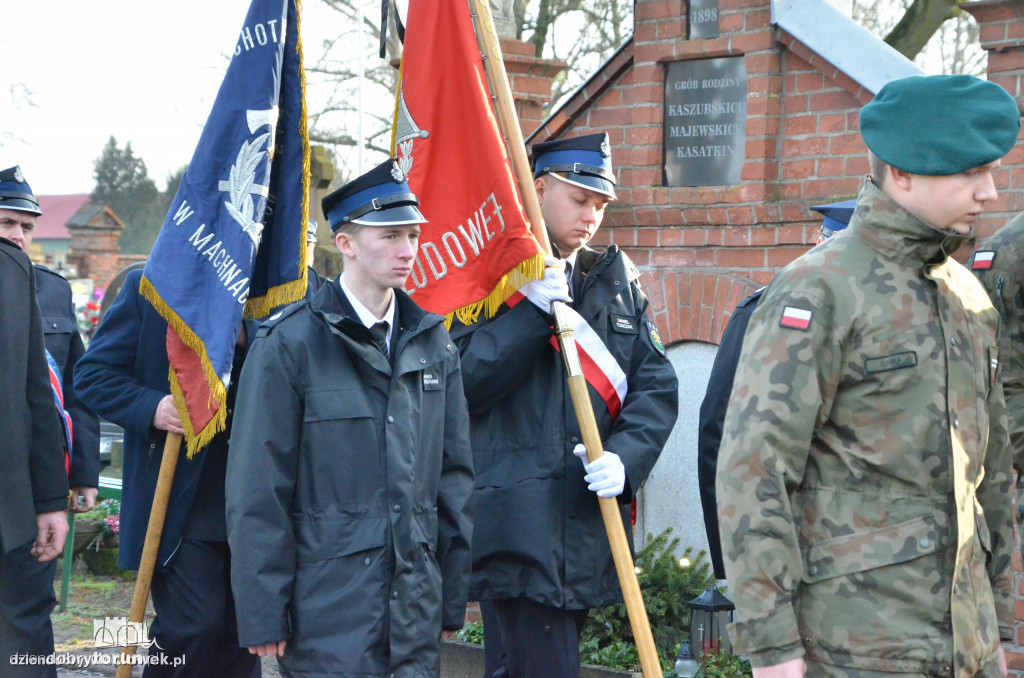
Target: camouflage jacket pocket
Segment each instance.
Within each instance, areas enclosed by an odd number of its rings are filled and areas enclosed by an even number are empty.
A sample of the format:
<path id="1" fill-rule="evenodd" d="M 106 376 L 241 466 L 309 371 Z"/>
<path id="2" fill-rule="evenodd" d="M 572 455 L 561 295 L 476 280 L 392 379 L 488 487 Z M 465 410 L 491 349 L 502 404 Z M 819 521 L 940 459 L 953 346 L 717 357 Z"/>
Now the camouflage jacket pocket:
<path id="1" fill-rule="evenodd" d="M 811 544 L 804 550 L 805 556 L 803 582 L 811 584 L 833 578 L 906 562 L 934 552 L 936 548 L 937 531 L 933 520 L 927 517 L 919 517 L 889 526 L 854 533 Z"/>

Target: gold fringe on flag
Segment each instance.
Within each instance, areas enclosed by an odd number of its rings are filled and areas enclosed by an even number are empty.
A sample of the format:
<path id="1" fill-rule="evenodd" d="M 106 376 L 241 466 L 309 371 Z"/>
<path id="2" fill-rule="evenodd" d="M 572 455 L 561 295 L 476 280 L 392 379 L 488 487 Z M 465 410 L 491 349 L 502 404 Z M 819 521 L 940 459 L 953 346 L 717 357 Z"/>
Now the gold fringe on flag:
<path id="1" fill-rule="evenodd" d="M 298 264 L 297 279 L 268 289 L 264 295 L 248 299 L 243 314 L 246 318 L 259 319 L 267 315 L 276 307 L 304 299 L 307 289 L 307 225 L 309 221 L 309 188 L 311 169 L 311 164 L 307 124 L 307 110 L 305 98 L 306 88 L 306 79 L 303 65 L 303 52 L 301 34 L 301 1 L 296 1 L 296 24 L 297 38 L 296 49 L 299 68 L 301 110 L 299 124 L 300 139 L 304 150 L 302 169 L 303 201 Z"/>
<path id="2" fill-rule="evenodd" d="M 520 289 L 524 285 L 543 276 L 545 255 L 541 253 L 522 262 L 513 268 L 500 279 L 490 294 L 481 300 L 454 310 L 446 315 L 445 327 L 451 329 L 453 317 L 457 318 L 462 325 L 470 325 L 478 321 L 481 311 L 488 318 L 493 317 L 503 303 Z"/>
<path id="3" fill-rule="evenodd" d="M 218 406 L 215 415 L 207 425 L 199 431 L 195 430 L 187 409 L 184 395 L 173 369 L 169 368 L 169 377 L 174 404 L 185 431 L 187 458 L 191 459 L 199 450 L 211 441 L 216 434 L 225 429 L 227 412 L 226 401 L 226 391 L 209 358 L 202 341 L 160 296 L 144 274 L 140 281 L 140 292 L 155 308 L 182 340 L 188 348 L 198 355 L 202 363 L 205 379 L 210 388 L 211 396 Z"/>

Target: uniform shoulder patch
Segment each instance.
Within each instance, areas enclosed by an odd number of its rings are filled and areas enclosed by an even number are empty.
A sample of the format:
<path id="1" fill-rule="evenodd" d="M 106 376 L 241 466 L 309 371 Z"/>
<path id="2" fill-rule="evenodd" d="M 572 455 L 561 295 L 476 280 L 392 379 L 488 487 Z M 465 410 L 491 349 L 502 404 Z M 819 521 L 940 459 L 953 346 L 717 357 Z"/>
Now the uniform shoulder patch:
<path id="1" fill-rule="evenodd" d="M 992 250 L 978 250 L 974 255 L 971 267 L 972 270 L 990 270 L 994 262 L 997 253 Z"/>
<path id="2" fill-rule="evenodd" d="M 804 309 L 792 306 L 785 306 L 779 323 L 781 327 L 803 330 L 809 329 L 813 318 L 813 312 L 808 309 Z"/>
<path id="3" fill-rule="evenodd" d="M 755 308 L 764 292 L 767 288 L 766 286 L 762 286 L 746 297 L 737 305 L 737 308 L 744 308 L 753 305 Z"/>
<path id="4" fill-rule="evenodd" d="M 270 333 L 274 327 L 284 319 L 295 313 L 305 305 L 301 302 L 297 302 L 287 306 L 261 321 L 257 333 L 257 337 L 263 337 Z"/>
<path id="5" fill-rule="evenodd" d="M 666 356 L 666 351 L 655 323 L 650 318 L 646 318 L 645 321 L 647 328 L 647 333 L 653 347 L 662 357 Z"/>

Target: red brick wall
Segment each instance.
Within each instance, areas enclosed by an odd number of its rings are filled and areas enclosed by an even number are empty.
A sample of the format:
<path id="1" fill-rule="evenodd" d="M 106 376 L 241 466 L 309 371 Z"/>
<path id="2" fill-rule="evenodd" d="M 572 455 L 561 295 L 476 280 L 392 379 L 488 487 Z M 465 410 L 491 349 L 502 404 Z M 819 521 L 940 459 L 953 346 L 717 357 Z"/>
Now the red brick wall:
<path id="1" fill-rule="evenodd" d="M 555 76 L 568 66 L 563 62 L 536 58 L 536 48 L 533 44 L 513 39 L 502 38 L 499 42 L 505 67 L 520 123 L 521 131 L 524 135 L 536 128 L 543 120 L 543 108 L 551 99 L 552 83 Z"/>
<path id="2" fill-rule="evenodd" d="M 619 201 L 611 207 L 594 245 L 617 244 L 625 248 L 644 274 L 645 286 L 654 303 L 655 316 L 666 343 L 692 339 L 717 343 L 726 318 L 745 291 L 767 283 L 777 269 L 801 254 L 818 237 L 820 217 L 806 209 L 811 205 L 855 197 L 867 168 L 866 151 L 858 133 L 858 109 L 872 95 L 783 31 L 777 37 L 770 26 L 770 0 L 720 0 L 720 38 L 685 41 L 686 3 L 681 0 L 639 0 L 636 6 L 636 29 L 633 41 L 587 86 L 587 90 L 556 113 L 530 141 L 600 131 L 608 132 L 619 177 Z M 748 79 L 746 159 L 738 186 L 686 188 L 661 186 L 663 105 L 665 69 L 667 62 L 723 56 L 744 56 Z"/>

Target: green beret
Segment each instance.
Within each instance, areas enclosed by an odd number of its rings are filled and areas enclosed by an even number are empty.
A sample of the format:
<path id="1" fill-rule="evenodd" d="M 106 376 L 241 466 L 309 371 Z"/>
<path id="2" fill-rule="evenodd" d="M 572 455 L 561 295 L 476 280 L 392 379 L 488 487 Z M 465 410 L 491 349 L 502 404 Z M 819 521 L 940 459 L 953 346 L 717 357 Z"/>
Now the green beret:
<path id="1" fill-rule="evenodd" d="M 1020 126 L 1020 112 L 1012 96 L 999 85 L 970 75 L 931 75 L 906 77 L 888 82 L 860 112 L 861 134 L 868 148 L 880 159 L 892 167 L 917 175 L 951 175 L 1003 158 L 1015 144 Z"/>

